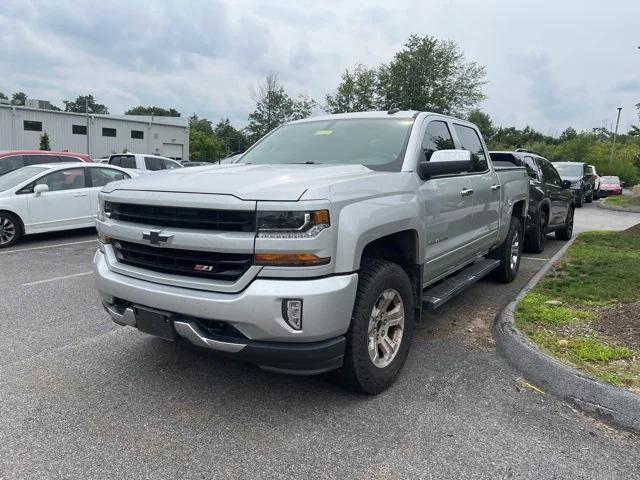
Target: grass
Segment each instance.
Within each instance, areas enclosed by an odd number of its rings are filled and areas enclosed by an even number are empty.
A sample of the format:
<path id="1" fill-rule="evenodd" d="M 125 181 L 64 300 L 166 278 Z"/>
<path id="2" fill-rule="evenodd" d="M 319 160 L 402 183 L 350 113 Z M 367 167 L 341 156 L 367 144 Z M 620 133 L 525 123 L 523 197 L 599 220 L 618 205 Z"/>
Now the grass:
<path id="1" fill-rule="evenodd" d="M 604 201 L 605 204 L 617 207 L 640 211 L 640 197 L 620 196 L 610 196 L 612 197 L 607 197 Z"/>
<path id="2" fill-rule="evenodd" d="M 612 384 L 627 387 L 634 391 L 640 391 L 640 352 L 618 343 L 601 332 L 595 332 L 591 324 L 598 319 L 598 309 L 608 305 L 640 301 L 640 235 L 627 232 L 592 232 L 583 234 L 570 248 L 565 257 L 538 285 L 521 300 L 516 309 L 515 316 L 518 327 L 546 352 L 590 375 Z"/>

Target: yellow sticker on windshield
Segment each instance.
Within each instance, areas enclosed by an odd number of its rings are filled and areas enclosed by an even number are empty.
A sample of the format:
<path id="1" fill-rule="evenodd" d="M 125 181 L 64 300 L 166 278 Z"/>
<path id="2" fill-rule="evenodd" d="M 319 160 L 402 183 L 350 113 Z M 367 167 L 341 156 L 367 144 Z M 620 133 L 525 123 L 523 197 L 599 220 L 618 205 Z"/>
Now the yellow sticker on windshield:
<path id="1" fill-rule="evenodd" d="M 319 130 L 315 132 L 315 135 L 330 135 L 334 132 L 331 130 Z"/>

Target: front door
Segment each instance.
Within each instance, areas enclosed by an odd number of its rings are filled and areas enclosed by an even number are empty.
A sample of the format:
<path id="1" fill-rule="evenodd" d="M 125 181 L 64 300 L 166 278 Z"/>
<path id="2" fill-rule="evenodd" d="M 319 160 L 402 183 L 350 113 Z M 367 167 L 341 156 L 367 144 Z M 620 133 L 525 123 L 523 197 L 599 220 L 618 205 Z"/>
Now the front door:
<path id="1" fill-rule="evenodd" d="M 428 283 L 441 276 L 453 268 L 462 264 L 469 255 L 467 245 L 470 240 L 468 228 L 472 221 L 473 198 L 469 193 L 470 188 L 469 175 L 453 175 L 446 177 L 435 177 L 422 182 L 419 192 L 424 230 L 424 273 L 423 282 Z M 440 120 L 433 120 L 428 123 L 423 140 L 422 146 L 428 162 L 434 151 L 456 149 L 447 122 Z"/>
<path id="2" fill-rule="evenodd" d="M 44 184 L 48 186 L 49 190 L 39 194 L 31 193 L 26 194 L 29 214 L 29 222 L 31 229 L 40 231 L 57 230 L 90 226 L 92 222 L 91 202 L 85 180 L 85 168 L 71 168 L 55 171 L 38 179 L 33 185 Z"/>

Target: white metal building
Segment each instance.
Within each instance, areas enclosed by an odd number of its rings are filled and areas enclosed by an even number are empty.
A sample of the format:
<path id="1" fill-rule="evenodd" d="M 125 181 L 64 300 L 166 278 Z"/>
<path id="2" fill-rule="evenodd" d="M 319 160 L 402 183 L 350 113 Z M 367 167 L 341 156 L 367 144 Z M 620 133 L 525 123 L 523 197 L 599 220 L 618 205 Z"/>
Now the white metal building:
<path id="1" fill-rule="evenodd" d="M 189 159 L 189 141 L 188 118 L 173 117 L 83 114 L 0 104 L 0 150 L 39 149 L 40 137 L 45 131 L 48 135 L 51 149 L 58 151 L 66 150 L 81 153 L 89 153 L 94 159 L 125 151 L 160 155 L 176 159 Z"/>

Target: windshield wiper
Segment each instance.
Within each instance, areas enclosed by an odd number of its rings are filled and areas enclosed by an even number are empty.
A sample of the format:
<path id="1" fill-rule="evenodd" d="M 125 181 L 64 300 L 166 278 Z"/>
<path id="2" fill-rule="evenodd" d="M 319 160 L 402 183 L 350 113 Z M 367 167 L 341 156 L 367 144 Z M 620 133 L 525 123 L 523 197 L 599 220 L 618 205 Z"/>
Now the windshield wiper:
<path id="1" fill-rule="evenodd" d="M 321 162 L 309 161 L 306 161 L 302 162 L 292 162 L 289 164 L 321 164 Z"/>

